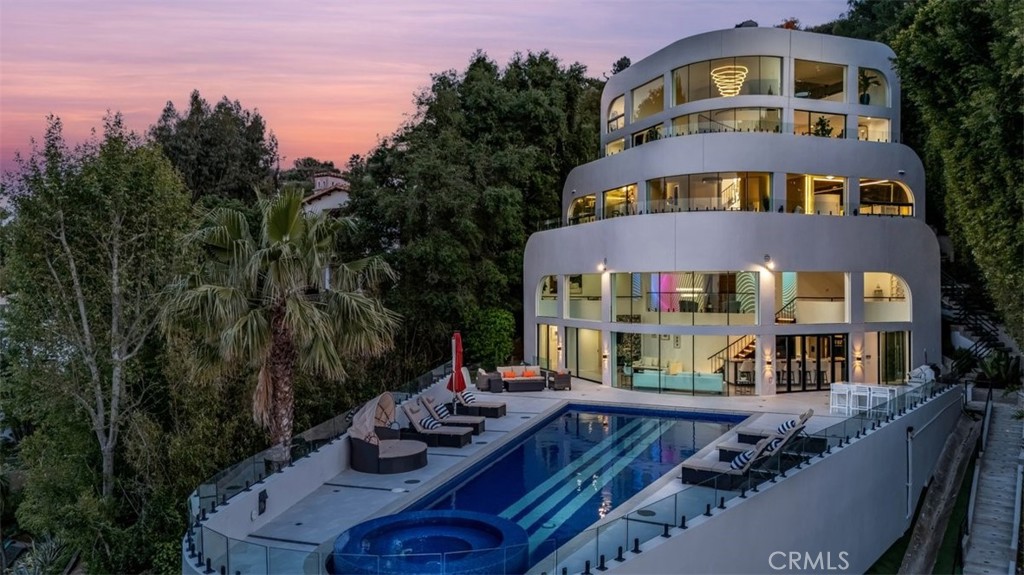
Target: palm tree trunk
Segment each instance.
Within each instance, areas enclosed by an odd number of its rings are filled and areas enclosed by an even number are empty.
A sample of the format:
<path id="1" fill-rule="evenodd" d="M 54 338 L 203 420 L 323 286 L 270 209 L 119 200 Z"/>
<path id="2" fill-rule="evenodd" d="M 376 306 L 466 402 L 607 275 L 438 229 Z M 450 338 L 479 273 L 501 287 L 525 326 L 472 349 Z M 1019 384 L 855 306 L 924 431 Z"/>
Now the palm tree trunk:
<path id="1" fill-rule="evenodd" d="M 273 459 L 286 462 L 290 460 L 290 447 L 292 439 L 294 415 L 294 393 L 293 380 L 297 353 L 292 340 L 291 332 L 284 320 L 285 313 L 283 305 L 279 305 L 272 311 L 271 328 L 273 341 L 268 364 L 273 389 L 272 395 L 273 400 L 270 426 Z"/>

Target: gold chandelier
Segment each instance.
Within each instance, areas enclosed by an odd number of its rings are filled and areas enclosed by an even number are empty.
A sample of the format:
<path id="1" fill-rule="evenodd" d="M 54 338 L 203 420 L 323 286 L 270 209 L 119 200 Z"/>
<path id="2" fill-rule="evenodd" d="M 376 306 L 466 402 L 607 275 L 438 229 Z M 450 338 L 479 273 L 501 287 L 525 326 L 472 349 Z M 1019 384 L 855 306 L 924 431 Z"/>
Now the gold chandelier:
<path id="1" fill-rule="evenodd" d="M 715 83 L 721 96 L 726 97 L 736 96 L 740 91 L 749 69 L 741 65 L 727 65 L 716 68 L 711 71 L 711 76 Z"/>

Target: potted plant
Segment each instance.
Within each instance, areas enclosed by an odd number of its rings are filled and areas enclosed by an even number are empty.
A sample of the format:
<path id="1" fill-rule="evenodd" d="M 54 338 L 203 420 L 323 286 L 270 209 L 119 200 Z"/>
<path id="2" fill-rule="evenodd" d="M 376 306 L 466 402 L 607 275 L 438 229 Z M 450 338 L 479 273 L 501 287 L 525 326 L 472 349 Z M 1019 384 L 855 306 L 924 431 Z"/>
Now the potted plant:
<path id="1" fill-rule="evenodd" d="M 819 116 L 812 128 L 812 133 L 814 136 L 825 137 L 831 137 L 833 130 L 829 119 L 823 116 Z"/>
<path id="2" fill-rule="evenodd" d="M 876 74 L 867 70 L 862 68 L 858 72 L 859 98 L 860 104 L 865 105 L 870 105 L 870 96 L 869 91 L 872 86 L 880 86 L 881 84 Z"/>

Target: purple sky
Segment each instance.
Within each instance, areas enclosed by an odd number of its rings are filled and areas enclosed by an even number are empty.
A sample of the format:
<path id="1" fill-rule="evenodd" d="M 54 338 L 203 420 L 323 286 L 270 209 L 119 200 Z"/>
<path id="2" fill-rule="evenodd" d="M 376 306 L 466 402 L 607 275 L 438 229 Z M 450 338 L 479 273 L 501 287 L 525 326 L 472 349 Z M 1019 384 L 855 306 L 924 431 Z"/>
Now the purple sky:
<path id="1" fill-rule="evenodd" d="M 473 52 L 480 48 L 502 65 L 513 52 L 548 49 L 565 63 L 581 62 L 598 78 L 623 54 L 635 61 L 682 37 L 731 26 L 749 18 L 769 27 L 792 15 L 808 26 L 832 20 L 846 10 L 846 0 L 522 0 L 515 2 L 484 1 L 356 0 L 115 0 L 5 0 L 0 10 L 0 166 L 10 170 L 15 151 L 29 152 L 31 137 L 40 138 L 49 112 L 62 117 L 69 141 L 81 141 L 109 109 L 123 112 L 131 128 L 142 131 L 155 122 L 168 99 L 183 107 L 194 88 L 212 103 L 226 95 L 260 111 L 279 140 L 283 166 L 304 155 L 344 164 L 352 153 L 365 154 L 380 137 L 392 134 L 413 109 L 412 93 L 428 85 L 430 73 L 464 68 Z"/>

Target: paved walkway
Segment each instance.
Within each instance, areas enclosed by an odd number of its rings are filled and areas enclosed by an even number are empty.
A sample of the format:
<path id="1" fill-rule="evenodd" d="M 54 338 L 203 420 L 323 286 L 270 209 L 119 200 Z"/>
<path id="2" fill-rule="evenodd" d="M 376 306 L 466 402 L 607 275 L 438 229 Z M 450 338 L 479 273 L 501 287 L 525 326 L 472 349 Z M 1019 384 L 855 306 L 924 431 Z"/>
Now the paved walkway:
<path id="1" fill-rule="evenodd" d="M 1022 421 L 1012 418 L 1016 407 L 1012 404 L 993 402 L 987 448 L 980 461 L 980 468 L 974 515 L 970 528 L 969 548 L 966 554 L 964 572 L 980 575 L 996 574 L 1005 575 L 1010 561 L 1012 560 L 1010 548 L 1013 537 L 1012 529 L 1016 491 L 1017 468 L 1022 456 Z"/>

